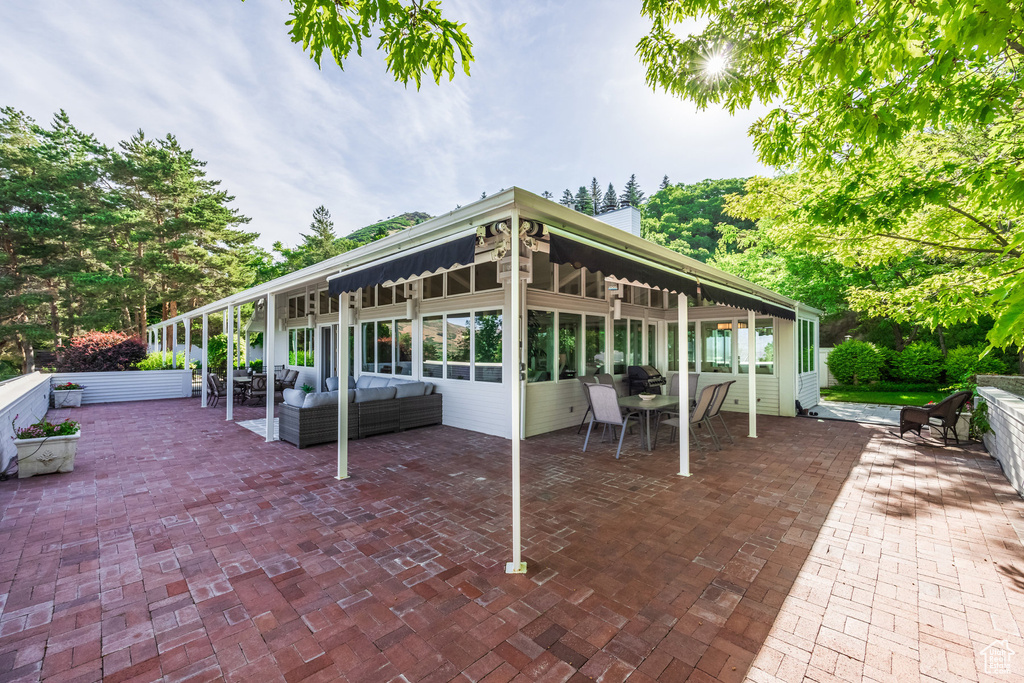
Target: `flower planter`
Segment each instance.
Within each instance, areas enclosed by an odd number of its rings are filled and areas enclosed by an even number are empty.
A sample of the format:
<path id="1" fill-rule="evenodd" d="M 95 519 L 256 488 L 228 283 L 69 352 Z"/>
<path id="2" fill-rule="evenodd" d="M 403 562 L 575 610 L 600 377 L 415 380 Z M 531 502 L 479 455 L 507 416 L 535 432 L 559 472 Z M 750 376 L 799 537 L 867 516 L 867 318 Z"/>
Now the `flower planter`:
<path id="1" fill-rule="evenodd" d="M 19 479 L 27 478 L 39 474 L 58 472 L 73 472 L 77 445 L 81 432 L 72 435 L 25 439 L 15 439 L 18 459 L 18 475 Z"/>
<path id="2" fill-rule="evenodd" d="M 55 390 L 53 392 L 54 407 L 58 408 L 81 407 L 83 389 L 65 390 Z"/>

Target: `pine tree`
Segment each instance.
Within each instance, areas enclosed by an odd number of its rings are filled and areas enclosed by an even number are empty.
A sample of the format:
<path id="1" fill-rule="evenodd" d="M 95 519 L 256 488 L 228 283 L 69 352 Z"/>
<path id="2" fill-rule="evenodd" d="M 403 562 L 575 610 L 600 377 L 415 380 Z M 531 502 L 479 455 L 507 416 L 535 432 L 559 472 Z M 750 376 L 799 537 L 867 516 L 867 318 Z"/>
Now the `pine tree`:
<path id="1" fill-rule="evenodd" d="M 668 177 L 666 173 L 663 178 L 663 179 L 659 187 L 659 191 L 667 189 L 671 185 Z"/>
<path id="2" fill-rule="evenodd" d="M 613 211 L 619 209 L 618 196 L 611 182 L 604 194 L 604 200 L 601 208 L 601 212 Z"/>
<path id="3" fill-rule="evenodd" d="M 302 242 L 293 249 L 284 248 L 280 243 L 275 243 L 274 248 L 282 257 L 284 261 L 281 265 L 281 274 L 294 271 L 320 262 L 338 255 L 353 248 L 355 243 L 349 240 L 339 238 L 334 231 L 334 225 L 329 211 L 322 205 L 314 210 L 309 234 L 301 233 Z M 388 232 L 382 223 L 372 240 L 387 236 Z"/>
<path id="4" fill-rule="evenodd" d="M 624 206 L 633 206 L 639 208 L 644 199 L 644 194 L 640 189 L 639 185 L 636 180 L 635 174 L 632 174 L 620 198 L 620 203 Z"/>
<path id="5" fill-rule="evenodd" d="M 592 180 L 590 188 L 590 194 L 593 206 L 592 215 L 596 215 L 602 211 L 603 195 L 600 186 L 595 176 Z"/>
<path id="6" fill-rule="evenodd" d="M 574 199 L 576 210 L 587 215 L 593 215 L 594 211 L 594 207 L 592 198 L 588 190 L 585 186 L 580 186 L 580 187 Z"/>
<path id="7" fill-rule="evenodd" d="M 574 196 L 569 189 L 565 189 L 563 193 L 562 197 L 559 203 L 570 208 L 576 209 L 576 201 Z"/>
<path id="8" fill-rule="evenodd" d="M 548 200 L 552 200 L 554 196 L 553 194 L 546 190 L 542 192 L 541 197 Z"/>

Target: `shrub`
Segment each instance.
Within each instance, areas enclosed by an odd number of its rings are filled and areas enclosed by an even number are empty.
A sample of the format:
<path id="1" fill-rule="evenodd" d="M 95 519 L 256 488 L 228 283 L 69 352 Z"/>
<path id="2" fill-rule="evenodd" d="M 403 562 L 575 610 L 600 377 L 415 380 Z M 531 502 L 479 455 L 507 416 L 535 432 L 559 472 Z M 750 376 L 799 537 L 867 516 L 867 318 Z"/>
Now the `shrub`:
<path id="1" fill-rule="evenodd" d="M 837 345 L 829 355 L 827 361 L 828 368 L 840 383 L 847 384 L 855 384 L 877 380 L 884 360 L 874 345 L 866 342 L 855 340 L 850 340 Z"/>
<path id="2" fill-rule="evenodd" d="M 961 382 L 977 374 L 1005 374 L 1008 368 L 1003 361 L 991 354 L 981 357 L 986 347 L 982 345 L 974 346 L 961 346 L 948 351 L 945 361 L 946 379 L 951 382 Z"/>
<path id="3" fill-rule="evenodd" d="M 900 380 L 896 368 L 897 361 L 899 357 L 899 353 L 892 348 L 884 347 L 876 347 L 876 350 L 882 362 L 880 370 L 880 379 L 887 381 L 896 381 Z"/>
<path id="4" fill-rule="evenodd" d="M 135 369 L 148 371 L 151 370 L 161 370 L 174 369 L 170 353 L 166 354 L 166 360 L 162 352 L 153 352 L 135 365 Z M 185 352 L 180 352 L 176 354 L 177 358 L 177 369 L 185 369 Z"/>
<path id="5" fill-rule="evenodd" d="M 926 383 L 937 382 L 941 377 L 944 367 L 944 358 L 940 350 L 932 342 L 918 341 L 909 345 L 900 353 L 896 363 L 896 373 L 899 378 L 904 381 Z"/>
<path id="6" fill-rule="evenodd" d="M 146 357 L 146 345 L 141 339 L 114 332 L 91 332 L 71 339 L 70 345 L 58 355 L 57 372 L 85 372 L 129 370 L 138 362 Z"/>

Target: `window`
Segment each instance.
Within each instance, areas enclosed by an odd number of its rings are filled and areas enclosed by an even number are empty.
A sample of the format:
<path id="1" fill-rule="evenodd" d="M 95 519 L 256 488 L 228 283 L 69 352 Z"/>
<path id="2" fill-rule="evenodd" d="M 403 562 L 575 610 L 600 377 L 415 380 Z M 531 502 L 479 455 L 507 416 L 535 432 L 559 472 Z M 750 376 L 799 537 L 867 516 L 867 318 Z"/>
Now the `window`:
<path id="1" fill-rule="evenodd" d="M 446 315 L 446 328 L 447 332 L 446 339 L 446 377 L 449 379 L 470 380 L 470 347 L 471 343 L 470 326 L 470 317 L 468 313 Z"/>
<path id="2" fill-rule="evenodd" d="M 701 372 L 732 373 L 732 321 L 709 321 L 701 324 L 702 347 Z"/>
<path id="3" fill-rule="evenodd" d="M 389 286 L 377 285 L 377 306 L 385 306 L 393 304 L 393 287 Z"/>
<path id="4" fill-rule="evenodd" d="M 643 322 L 640 320 L 629 320 L 629 365 L 633 366 L 642 364 L 643 337 Z"/>
<path id="5" fill-rule="evenodd" d="M 553 267 L 550 262 L 548 254 L 540 251 L 533 252 L 533 259 L 532 266 L 533 268 L 532 281 L 527 287 L 534 289 L 549 291 L 553 290 Z"/>
<path id="6" fill-rule="evenodd" d="M 649 306 L 650 292 L 647 288 L 636 286 L 632 286 L 633 296 L 632 303 L 639 306 Z"/>
<path id="7" fill-rule="evenodd" d="M 384 320 L 380 321 L 362 323 L 363 355 L 361 366 L 363 372 L 373 372 L 383 374 L 411 375 L 411 322 L 407 320 Z M 404 335 L 404 348 L 402 337 Z"/>
<path id="8" fill-rule="evenodd" d="M 423 319 L 423 377 L 438 378 L 442 377 L 443 369 L 444 323 L 443 316 L 428 316 Z"/>
<path id="9" fill-rule="evenodd" d="M 474 323 L 474 344 L 475 380 L 479 381 L 500 383 L 502 379 L 502 316 L 500 310 L 478 312 L 475 316 Z"/>
<path id="10" fill-rule="evenodd" d="M 648 350 L 647 365 L 655 365 L 658 358 L 657 353 L 657 326 L 654 324 L 648 324 Z"/>
<path id="11" fill-rule="evenodd" d="M 613 342 L 614 346 L 613 361 L 613 374 L 625 374 L 626 370 L 626 357 L 628 345 L 628 330 L 627 319 L 614 320 L 613 331 Z"/>
<path id="12" fill-rule="evenodd" d="M 584 293 L 587 298 L 605 299 L 605 278 L 603 274 L 599 272 L 593 272 L 586 269 L 585 276 L 585 291 Z"/>
<path id="13" fill-rule="evenodd" d="M 454 270 L 447 273 L 448 285 L 447 296 L 453 296 L 463 294 L 468 294 L 471 290 L 471 285 L 470 281 L 472 268 L 461 268 L 463 269 Z"/>
<path id="14" fill-rule="evenodd" d="M 590 376 L 608 371 L 605 362 L 606 352 L 605 348 L 606 334 L 606 317 L 587 315 L 585 325 L 585 374 Z"/>
<path id="15" fill-rule="evenodd" d="M 288 351 L 289 365 L 300 367 L 314 367 L 314 330 L 311 328 L 293 328 L 289 330 L 289 347 Z"/>
<path id="16" fill-rule="evenodd" d="M 394 374 L 408 376 L 412 374 L 412 322 L 409 320 L 399 320 L 395 322 L 394 332 L 395 342 L 395 353 Z"/>
<path id="17" fill-rule="evenodd" d="M 815 325 L 814 321 L 808 320 L 799 320 L 799 372 L 815 372 Z"/>
<path id="18" fill-rule="evenodd" d="M 306 316 L 306 294 L 302 294 L 288 298 L 288 318 L 293 319 L 302 318 Z"/>
<path id="19" fill-rule="evenodd" d="M 339 304 L 338 297 L 330 296 L 329 291 L 325 289 L 319 291 L 318 312 L 319 315 L 331 314 L 335 314 L 339 312 Z"/>
<path id="20" fill-rule="evenodd" d="M 406 288 L 406 284 L 398 284 L 400 285 L 395 285 L 393 289 L 394 293 L 394 303 L 398 304 L 403 303 L 409 298 L 405 294 Z"/>
<path id="21" fill-rule="evenodd" d="M 422 295 L 423 300 L 443 297 L 444 293 L 443 290 L 444 278 L 444 274 L 438 274 L 421 279 Z"/>
<path id="22" fill-rule="evenodd" d="M 668 323 L 668 372 L 679 371 L 678 323 Z M 687 347 L 688 369 L 691 373 L 695 371 L 695 323 L 689 323 L 687 334 Z"/>
<path id="23" fill-rule="evenodd" d="M 376 364 L 378 373 L 387 374 L 392 374 L 392 349 L 393 345 L 392 324 L 390 321 L 380 321 L 376 323 L 376 343 L 377 349 Z"/>
<path id="24" fill-rule="evenodd" d="M 558 290 L 560 294 L 579 296 L 581 293 L 581 279 L 582 275 L 580 270 L 575 268 L 569 264 L 559 264 L 558 273 L 559 286 Z"/>
<path id="25" fill-rule="evenodd" d="M 554 358 L 554 312 L 529 310 L 528 315 L 527 346 L 527 382 L 534 382 L 550 381 L 552 377 L 552 362 Z"/>
<path id="26" fill-rule="evenodd" d="M 501 288 L 501 284 L 498 280 L 497 273 L 497 262 L 492 261 L 488 261 L 475 265 L 475 291 L 483 291 Z"/>
<path id="27" fill-rule="evenodd" d="M 375 307 L 376 303 L 375 301 L 376 287 L 367 287 L 362 289 L 362 302 L 361 306 L 363 309 Z"/>
<path id="28" fill-rule="evenodd" d="M 583 345 L 582 340 L 582 315 L 573 313 L 558 313 L 559 338 L 558 375 L 559 379 L 571 379 L 577 377 L 581 350 Z"/>
<path id="29" fill-rule="evenodd" d="M 755 361 L 757 374 L 773 374 L 774 362 L 774 338 L 773 321 L 769 319 L 756 319 L 755 324 L 755 340 L 756 346 Z M 739 363 L 738 371 L 741 375 L 746 373 L 749 360 L 748 355 L 749 335 L 747 331 L 747 321 L 739 321 L 737 325 L 737 339 Z"/>

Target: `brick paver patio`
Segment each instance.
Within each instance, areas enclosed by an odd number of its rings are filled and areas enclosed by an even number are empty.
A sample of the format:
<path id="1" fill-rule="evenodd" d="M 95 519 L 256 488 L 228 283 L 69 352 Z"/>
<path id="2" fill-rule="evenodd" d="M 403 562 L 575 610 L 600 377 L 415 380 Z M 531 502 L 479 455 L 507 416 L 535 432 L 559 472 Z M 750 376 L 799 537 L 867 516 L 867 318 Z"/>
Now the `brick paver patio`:
<path id="1" fill-rule="evenodd" d="M 842 680 L 1007 680 L 1024 675 L 1024 549 L 1024 505 L 983 451 L 925 447 L 899 440 L 880 427 L 805 419 L 759 418 L 759 437 L 694 460 L 694 477 L 677 477 L 675 455 L 667 446 L 650 455 L 628 448 L 619 462 L 607 443 L 581 454 L 582 437 L 569 430 L 523 442 L 525 576 L 506 576 L 510 521 L 507 441 L 442 426 L 354 442 L 351 449 L 351 480 L 336 482 L 333 444 L 300 451 L 283 442 L 269 444 L 224 418 L 223 408 L 202 410 L 191 400 L 88 406 L 73 413 L 85 425 L 75 472 L 0 483 L 0 681 L 142 680 L 349 681 L 525 681 Z M 984 647 L 1001 640 L 1011 649 L 1011 674 L 986 676 Z M 745 414 L 728 417 L 734 433 L 744 433 Z M 239 408 L 235 419 L 260 417 L 261 409 Z"/>

